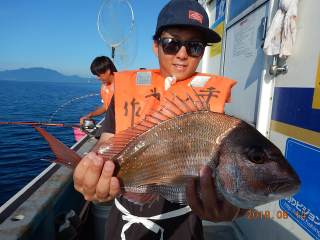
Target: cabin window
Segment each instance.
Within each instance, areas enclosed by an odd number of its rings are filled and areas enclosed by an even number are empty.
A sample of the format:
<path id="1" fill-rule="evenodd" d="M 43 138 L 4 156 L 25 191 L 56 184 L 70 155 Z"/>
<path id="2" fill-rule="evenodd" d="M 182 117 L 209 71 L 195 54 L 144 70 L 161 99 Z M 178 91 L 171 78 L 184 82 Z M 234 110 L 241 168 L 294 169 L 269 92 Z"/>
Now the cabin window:
<path id="1" fill-rule="evenodd" d="M 229 20 L 227 21 L 230 21 L 240 14 L 243 11 L 247 8 L 254 3 L 258 1 L 259 0 L 230 0 L 229 16 Z"/>

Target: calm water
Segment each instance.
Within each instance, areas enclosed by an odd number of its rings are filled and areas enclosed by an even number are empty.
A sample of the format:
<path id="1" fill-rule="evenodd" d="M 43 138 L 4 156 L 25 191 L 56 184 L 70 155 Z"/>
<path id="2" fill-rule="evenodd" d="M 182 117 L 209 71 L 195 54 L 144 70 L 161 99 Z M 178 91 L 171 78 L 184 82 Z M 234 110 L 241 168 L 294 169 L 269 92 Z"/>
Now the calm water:
<path id="1" fill-rule="evenodd" d="M 100 83 L 69 83 L 45 82 L 0 81 L 0 122 L 37 122 L 48 123 L 51 116 L 60 106 L 75 98 L 91 94 L 100 93 Z M 49 158 L 55 158 L 48 144 L 36 130 L 30 125 L 8 125 L 0 124 L 0 130 L 1 134 L 0 141 L 0 206 L 8 200 L 35 177 L 45 169 L 50 163 L 38 159 Z M 62 108 L 52 118 L 51 123 L 78 124 L 79 118 L 94 110 L 101 105 L 101 96 L 94 96 L 86 97 L 73 101 Z M 41 126 L 43 128 L 70 148 L 75 142 L 72 128 L 67 127 Z M 103 118 L 101 117 L 95 118 L 96 123 Z"/>

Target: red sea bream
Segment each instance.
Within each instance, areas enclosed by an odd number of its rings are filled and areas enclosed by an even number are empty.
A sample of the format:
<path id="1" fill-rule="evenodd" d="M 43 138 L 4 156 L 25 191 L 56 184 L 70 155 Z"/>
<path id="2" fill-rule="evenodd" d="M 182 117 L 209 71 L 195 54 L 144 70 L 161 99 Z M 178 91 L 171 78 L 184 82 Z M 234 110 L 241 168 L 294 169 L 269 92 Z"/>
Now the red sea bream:
<path id="1" fill-rule="evenodd" d="M 187 204 L 185 193 L 185 182 L 189 177 L 196 181 L 198 194 L 201 199 L 199 172 L 201 167 L 206 166 L 212 168 L 212 176 L 218 198 L 221 202 L 223 197 L 237 207 L 248 209 L 294 195 L 298 192 L 301 183 L 297 174 L 278 148 L 253 127 L 242 120 L 220 113 L 211 112 L 205 101 L 201 101 L 199 97 L 197 102 L 190 98 L 185 101 L 174 95 L 172 102 L 166 99 L 166 104 L 158 111 L 146 116 L 136 127 L 122 131 L 101 146 L 97 153 L 102 156 L 104 160 L 112 160 L 116 166 L 115 174 L 120 182 L 124 197 L 137 204 L 152 203 L 160 195 L 172 202 Z M 58 160 L 49 160 L 74 169 L 82 158 L 42 129 L 35 126 L 48 142 L 56 156 Z"/>

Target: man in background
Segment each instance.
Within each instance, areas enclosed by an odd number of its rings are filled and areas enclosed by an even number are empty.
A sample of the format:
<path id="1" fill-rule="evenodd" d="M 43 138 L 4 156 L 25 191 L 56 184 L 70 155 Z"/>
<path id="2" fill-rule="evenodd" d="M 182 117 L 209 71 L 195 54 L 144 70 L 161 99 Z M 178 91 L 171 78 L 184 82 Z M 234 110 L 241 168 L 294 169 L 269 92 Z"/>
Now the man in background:
<path id="1" fill-rule="evenodd" d="M 99 116 L 105 113 L 108 107 L 110 102 L 113 95 L 113 88 L 114 72 L 117 72 L 117 70 L 113 63 L 109 58 L 105 56 L 100 56 L 102 57 L 96 57 L 93 61 L 90 68 L 92 73 L 97 76 L 98 80 L 102 81 L 101 92 L 101 96 L 103 104 L 103 105 L 87 115 L 80 118 L 80 124 L 82 124 L 84 120 L 93 117 Z"/>

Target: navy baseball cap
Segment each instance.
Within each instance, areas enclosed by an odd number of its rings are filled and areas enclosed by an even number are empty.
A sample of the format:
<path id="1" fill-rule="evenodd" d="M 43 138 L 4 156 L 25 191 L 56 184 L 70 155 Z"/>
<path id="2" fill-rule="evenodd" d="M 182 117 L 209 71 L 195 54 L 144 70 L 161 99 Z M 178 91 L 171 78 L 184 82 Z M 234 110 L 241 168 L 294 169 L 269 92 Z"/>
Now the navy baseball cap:
<path id="1" fill-rule="evenodd" d="M 157 22 L 156 33 L 162 27 L 178 25 L 189 26 L 192 28 L 197 30 L 203 34 L 205 38 L 205 43 L 216 43 L 221 41 L 221 37 L 216 32 L 209 28 L 209 19 L 207 13 L 200 3 L 195 0 L 171 0 L 168 4 L 164 6 L 164 7 L 159 14 Z"/>

